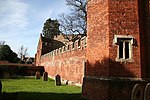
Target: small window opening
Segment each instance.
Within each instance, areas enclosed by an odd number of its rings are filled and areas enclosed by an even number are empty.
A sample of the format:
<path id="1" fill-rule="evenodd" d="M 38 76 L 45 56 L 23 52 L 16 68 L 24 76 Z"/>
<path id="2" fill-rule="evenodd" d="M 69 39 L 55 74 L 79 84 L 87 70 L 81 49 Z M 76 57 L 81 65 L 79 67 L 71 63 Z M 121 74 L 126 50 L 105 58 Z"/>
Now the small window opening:
<path id="1" fill-rule="evenodd" d="M 130 41 L 128 40 L 120 40 L 119 43 L 118 47 L 119 49 L 119 59 L 130 59 L 131 58 L 130 55 L 130 51 L 131 53 L 130 48 Z"/>
<path id="2" fill-rule="evenodd" d="M 129 46 L 129 42 L 125 42 L 125 59 L 129 59 L 129 49 L 130 51 Z"/>
<path id="3" fill-rule="evenodd" d="M 123 58 L 123 42 L 120 42 L 119 45 L 119 59 Z"/>
<path id="4" fill-rule="evenodd" d="M 133 36 L 119 35 L 115 35 L 113 42 L 114 43 L 117 45 L 118 45 L 117 56 L 116 60 L 119 61 L 133 61 L 132 56 L 133 55 L 132 52 L 132 46 L 134 42 L 133 41 L 134 37 Z"/>
<path id="5" fill-rule="evenodd" d="M 121 41 L 119 44 L 119 59 L 125 59 L 123 58 L 128 59 L 130 58 L 130 54 L 128 53 L 130 53 L 130 49 L 129 48 L 130 42 L 125 41 Z"/>

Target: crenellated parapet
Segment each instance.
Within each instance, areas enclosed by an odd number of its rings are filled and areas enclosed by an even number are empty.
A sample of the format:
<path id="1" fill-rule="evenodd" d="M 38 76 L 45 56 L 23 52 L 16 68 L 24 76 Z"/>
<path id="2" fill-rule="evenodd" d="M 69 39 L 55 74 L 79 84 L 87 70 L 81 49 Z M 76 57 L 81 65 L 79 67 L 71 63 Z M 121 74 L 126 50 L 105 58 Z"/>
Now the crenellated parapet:
<path id="1" fill-rule="evenodd" d="M 79 50 L 87 48 L 86 47 L 86 38 L 88 37 L 85 36 L 83 37 L 82 38 L 77 40 L 74 42 L 70 42 L 64 46 L 61 47 L 50 52 L 43 55 L 42 55 L 41 59 L 42 59 L 48 56 L 49 57 L 53 57 L 57 56 L 70 52 L 78 51 Z"/>
<path id="2" fill-rule="evenodd" d="M 82 86 L 83 79 L 84 75 L 84 71 L 86 58 L 86 39 L 87 39 L 86 37 L 82 37 L 74 42 L 70 42 L 64 46 L 61 47 L 52 51 L 41 56 L 40 61 L 40 65 L 43 66 L 48 73 L 50 78 L 55 78 L 55 76 L 59 74 L 61 77 L 62 81 L 67 82 L 70 84 L 79 84 L 77 85 Z"/>

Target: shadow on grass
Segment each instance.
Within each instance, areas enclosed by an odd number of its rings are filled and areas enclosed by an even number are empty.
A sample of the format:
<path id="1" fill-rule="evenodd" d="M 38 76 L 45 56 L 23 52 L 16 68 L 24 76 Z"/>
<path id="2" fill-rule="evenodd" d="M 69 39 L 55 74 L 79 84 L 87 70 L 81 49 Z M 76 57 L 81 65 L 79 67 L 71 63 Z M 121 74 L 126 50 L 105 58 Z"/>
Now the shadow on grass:
<path id="1" fill-rule="evenodd" d="M 58 93 L 43 93 L 29 92 L 19 92 L 15 93 L 2 93 L 0 97 L 0 100 L 86 100 L 80 96 L 82 95 L 80 94 L 72 94 L 60 93 L 62 94 Z"/>

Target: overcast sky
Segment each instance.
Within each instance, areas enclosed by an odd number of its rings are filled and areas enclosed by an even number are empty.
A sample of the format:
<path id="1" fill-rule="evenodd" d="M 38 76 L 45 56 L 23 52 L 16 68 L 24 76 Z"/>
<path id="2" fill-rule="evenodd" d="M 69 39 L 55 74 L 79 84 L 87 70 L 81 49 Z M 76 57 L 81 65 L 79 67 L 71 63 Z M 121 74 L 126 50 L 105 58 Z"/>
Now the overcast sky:
<path id="1" fill-rule="evenodd" d="M 0 0 L 0 41 L 4 41 L 10 46 L 13 51 L 17 53 L 19 48 L 23 45 L 28 48 L 28 50 L 29 56 L 34 57 L 34 56 L 36 52 L 38 42 L 41 31 L 42 33 L 42 28 L 44 23 L 48 18 L 57 19 L 59 14 L 61 13 L 65 13 L 67 10 L 67 8 L 65 4 L 65 0 Z"/>

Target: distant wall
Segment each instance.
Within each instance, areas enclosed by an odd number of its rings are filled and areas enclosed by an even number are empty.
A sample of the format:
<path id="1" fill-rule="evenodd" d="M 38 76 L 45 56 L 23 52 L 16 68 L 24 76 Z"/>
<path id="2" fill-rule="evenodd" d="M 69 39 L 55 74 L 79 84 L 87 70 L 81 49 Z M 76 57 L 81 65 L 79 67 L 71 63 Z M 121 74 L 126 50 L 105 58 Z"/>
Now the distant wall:
<path id="1" fill-rule="evenodd" d="M 62 80 L 68 81 L 72 83 L 73 84 L 75 83 L 82 84 L 84 75 L 85 58 L 86 48 L 86 37 L 84 37 L 72 43 L 67 44 L 67 45 L 53 51 L 44 55 L 41 57 L 40 66 L 44 66 L 46 72 L 47 70 L 49 77 L 53 78 L 58 74 L 60 75 Z"/>
<path id="2" fill-rule="evenodd" d="M 7 62 L 9 63 L 5 62 L 7 63 L 3 62 L 5 63 L 0 63 L 0 65 L 4 65 L 11 66 L 35 66 L 32 64 L 23 64 L 15 63 L 11 63 Z"/>
<path id="3" fill-rule="evenodd" d="M 0 65 L 0 78 L 15 78 L 17 76 L 34 76 L 37 71 L 40 71 L 41 72 L 41 76 L 42 75 L 44 71 L 44 67 L 42 66 L 34 66 L 31 64 L 21 64 L 9 63 L 5 64 L 7 63 L 3 64 L 5 63 L 1 64 Z"/>
<path id="4" fill-rule="evenodd" d="M 0 65 L 4 64 L 8 64 L 9 62 L 4 60 L 0 60 Z"/>

